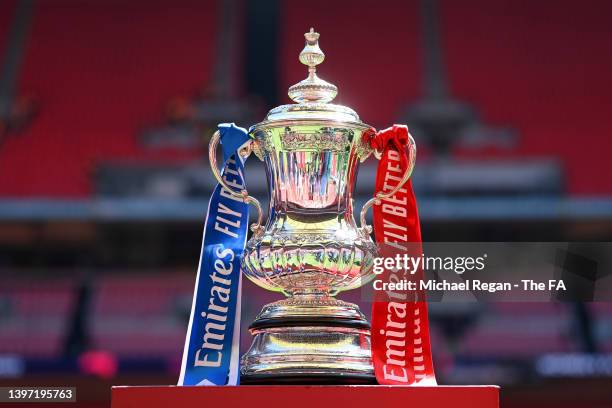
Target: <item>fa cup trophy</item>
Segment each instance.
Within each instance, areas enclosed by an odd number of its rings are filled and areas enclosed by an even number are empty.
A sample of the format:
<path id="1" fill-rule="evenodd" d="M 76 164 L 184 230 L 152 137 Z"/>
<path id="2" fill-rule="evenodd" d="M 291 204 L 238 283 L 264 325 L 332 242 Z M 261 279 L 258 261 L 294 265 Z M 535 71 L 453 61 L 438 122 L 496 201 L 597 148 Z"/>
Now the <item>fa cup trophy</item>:
<path id="1" fill-rule="evenodd" d="M 368 383 L 374 381 L 369 324 L 357 305 L 335 299 L 337 293 L 362 286 L 373 278 L 372 267 L 378 249 L 370 236 L 371 228 L 365 222 L 365 214 L 369 207 L 400 189 L 410 176 L 415 154 L 415 144 L 410 138 L 411 165 L 396 188 L 369 201 L 361 211 L 361 226 L 355 223 L 353 205 L 353 195 L 359 164 L 376 152 L 368 143 L 375 130 L 363 122 L 353 109 L 331 103 L 337 93 L 337 87 L 319 78 L 316 73 L 317 66 L 326 58 L 318 44 L 319 34 L 311 30 L 305 35 L 306 44 L 298 59 L 308 67 L 308 78 L 288 88 L 288 94 L 295 103 L 276 107 L 269 112 L 264 120 L 248 130 L 252 141 L 238 153 L 248 155 L 251 151 L 265 163 L 270 198 L 269 217 L 266 225 L 262 227 L 262 210 L 256 199 L 226 183 L 219 171 L 215 154 L 219 140 L 218 131 L 211 140 L 209 152 L 213 173 L 220 184 L 234 196 L 255 205 L 259 213 L 258 222 L 251 227 L 253 233 L 243 252 L 241 269 L 250 280 L 262 288 L 282 293 L 287 298 L 264 306 L 249 329 L 254 338 L 251 348 L 241 357 L 240 371 L 242 383 L 287 381 L 332 382 L 340 381 Z"/>

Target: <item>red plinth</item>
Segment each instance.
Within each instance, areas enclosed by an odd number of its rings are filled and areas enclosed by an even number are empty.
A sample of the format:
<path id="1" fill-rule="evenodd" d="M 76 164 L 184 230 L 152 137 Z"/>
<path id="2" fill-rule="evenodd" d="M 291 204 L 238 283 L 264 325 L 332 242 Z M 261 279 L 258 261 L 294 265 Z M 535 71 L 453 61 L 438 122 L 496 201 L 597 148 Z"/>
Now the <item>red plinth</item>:
<path id="1" fill-rule="evenodd" d="M 231 408 L 235 407 L 290 408 L 339 408 L 343 407 L 360 408 L 404 407 L 419 408 L 499 408 L 499 386 L 447 386 L 425 387 L 381 386 L 278 386 L 189 387 L 165 386 L 127 387 L 112 387 L 112 408 L 151 408 L 164 407 L 199 408 L 210 407 Z"/>

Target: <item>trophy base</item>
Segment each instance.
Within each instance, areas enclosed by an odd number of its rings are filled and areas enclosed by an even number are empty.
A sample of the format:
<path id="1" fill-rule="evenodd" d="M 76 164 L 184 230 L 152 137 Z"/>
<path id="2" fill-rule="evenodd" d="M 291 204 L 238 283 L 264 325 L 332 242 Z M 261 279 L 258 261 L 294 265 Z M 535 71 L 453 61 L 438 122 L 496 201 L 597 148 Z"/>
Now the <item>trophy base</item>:
<path id="1" fill-rule="evenodd" d="M 241 382 L 247 384 L 275 384 L 279 383 L 302 384 L 375 384 L 375 377 L 371 359 L 369 324 L 356 305 L 327 297 L 293 297 L 285 300 L 266 305 L 249 330 L 254 337 L 253 343 L 241 360 Z"/>

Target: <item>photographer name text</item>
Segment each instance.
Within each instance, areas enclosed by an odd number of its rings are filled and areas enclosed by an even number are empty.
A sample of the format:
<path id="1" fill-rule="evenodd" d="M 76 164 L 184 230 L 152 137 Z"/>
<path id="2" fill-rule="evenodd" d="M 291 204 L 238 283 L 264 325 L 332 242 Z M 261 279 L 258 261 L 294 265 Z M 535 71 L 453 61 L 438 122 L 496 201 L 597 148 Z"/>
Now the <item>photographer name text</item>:
<path id="1" fill-rule="evenodd" d="M 528 279 L 522 280 L 518 283 L 506 282 L 489 282 L 476 279 L 453 282 L 445 280 L 437 280 L 433 279 L 425 280 L 400 280 L 393 282 L 386 282 L 379 279 L 373 281 L 373 289 L 379 291 L 450 291 L 480 291 L 492 293 L 504 291 L 511 291 L 515 290 L 524 291 L 565 291 L 566 287 L 563 280 L 559 280 L 537 281 Z"/>

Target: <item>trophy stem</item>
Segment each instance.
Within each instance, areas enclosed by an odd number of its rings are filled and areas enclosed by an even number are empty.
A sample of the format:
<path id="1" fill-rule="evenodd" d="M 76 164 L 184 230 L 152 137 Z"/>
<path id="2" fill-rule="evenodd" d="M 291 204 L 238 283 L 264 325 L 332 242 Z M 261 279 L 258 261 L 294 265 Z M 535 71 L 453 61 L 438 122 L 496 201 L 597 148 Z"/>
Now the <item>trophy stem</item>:
<path id="1" fill-rule="evenodd" d="M 313 300 L 320 299 L 328 298 L 332 298 L 332 296 L 328 290 L 316 289 L 301 289 L 289 293 L 289 298 L 298 299 L 303 299 L 305 302 L 309 299 Z"/>

